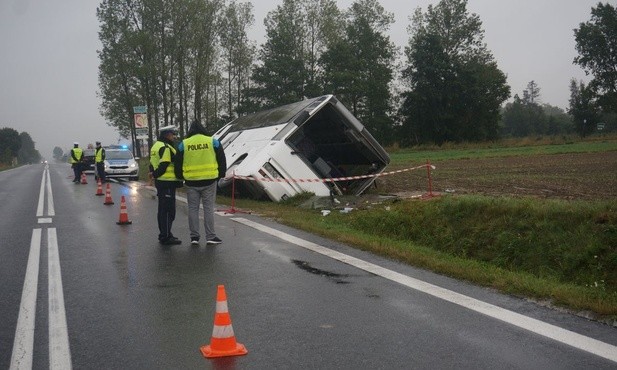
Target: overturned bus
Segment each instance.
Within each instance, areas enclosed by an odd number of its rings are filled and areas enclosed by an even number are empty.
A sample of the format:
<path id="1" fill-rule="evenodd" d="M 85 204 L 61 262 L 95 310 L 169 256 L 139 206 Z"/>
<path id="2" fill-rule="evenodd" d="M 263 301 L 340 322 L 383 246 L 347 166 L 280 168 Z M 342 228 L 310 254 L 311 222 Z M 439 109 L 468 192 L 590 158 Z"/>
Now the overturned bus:
<path id="1" fill-rule="evenodd" d="M 332 95 L 327 95 L 239 117 L 217 131 L 213 136 L 221 141 L 225 151 L 228 165 L 226 178 L 219 180 L 219 189 L 230 188 L 233 180 L 236 192 L 258 199 L 270 199 L 276 202 L 304 192 L 322 196 L 349 194 L 359 195 L 375 181 L 375 175 L 383 172 L 390 160 L 385 150 L 343 104 Z"/>

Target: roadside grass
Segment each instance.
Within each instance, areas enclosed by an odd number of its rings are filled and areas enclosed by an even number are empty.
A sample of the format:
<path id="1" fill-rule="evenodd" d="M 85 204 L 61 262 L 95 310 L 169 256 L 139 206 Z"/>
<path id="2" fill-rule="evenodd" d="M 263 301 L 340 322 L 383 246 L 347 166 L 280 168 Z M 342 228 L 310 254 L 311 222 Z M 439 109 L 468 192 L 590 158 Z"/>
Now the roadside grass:
<path id="1" fill-rule="evenodd" d="M 235 198 L 236 207 L 257 213 L 281 223 L 338 241 L 379 255 L 507 293 L 571 310 L 590 318 L 617 324 L 617 199 L 590 201 L 573 201 L 519 197 L 501 197 L 470 195 L 447 195 L 427 200 L 402 200 L 390 201 L 345 213 L 334 210 L 326 217 L 317 210 L 300 207 L 307 199 L 307 195 L 301 195 L 280 203 L 265 202 Z M 418 163 L 428 153 L 434 161 L 474 158 L 564 153 L 597 152 L 617 150 L 617 134 L 610 137 L 587 138 L 583 141 L 551 144 L 532 142 L 538 145 L 521 145 L 521 140 L 508 143 L 502 149 L 488 144 L 469 147 L 465 144 L 422 150 L 393 150 L 392 161 Z M 217 202 L 230 205 L 231 198 L 219 196 Z"/>
<path id="2" fill-rule="evenodd" d="M 373 253 L 453 277 L 496 289 L 506 293 L 525 297 L 578 311 L 587 311 L 595 320 L 617 320 L 617 206 L 617 201 L 596 203 L 466 196 L 446 196 L 427 201 L 418 200 L 387 203 L 364 210 L 355 210 L 346 214 L 335 211 L 324 217 L 317 211 L 298 207 L 303 199 L 293 199 L 281 204 L 240 199 L 235 201 L 238 208 L 251 210 L 278 222 L 345 243 Z M 218 197 L 223 203 L 229 204 L 230 198 Z"/>

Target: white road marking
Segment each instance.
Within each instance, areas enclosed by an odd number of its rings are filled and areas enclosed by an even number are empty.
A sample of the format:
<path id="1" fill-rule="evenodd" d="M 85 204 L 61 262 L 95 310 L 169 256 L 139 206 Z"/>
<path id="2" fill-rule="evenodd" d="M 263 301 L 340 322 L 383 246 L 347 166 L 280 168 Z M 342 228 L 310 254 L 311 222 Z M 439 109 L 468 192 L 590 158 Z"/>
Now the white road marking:
<path id="1" fill-rule="evenodd" d="M 617 346 L 606 343 L 514 312 L 425 282 L 393 271 L 365 261 L 329 249 L 319 245 L 293 236 L 244 218 L 231 218 L 235 221 L 276 237 L 288 242 L 321 254 L 411 288 L 450 302 L 532 332 L 596 355 L 612 361 L 617 362 Z"/>
<path id="2" fill-rule="evenodd" d="M 41 236 L 41 228 L 33 229 L 29 255 L 24 283 L 15 335 L 10 367 L 11 370 L 25 369 L 32 370 L 36 306 L 38 282 L 40 258 Z"/>
<path id="3" fill-rule="evenodd" d="M 47 165 L 44 170 L 43 175 L 41 181 L 38 203 L 36 216 L 40 217 L 44 215 L 45 194 L 45 190 L 47 190 L 47 216 L 54 216 L 55 214 L 53 199 L 51 188 L 50 175 Z"/>
<path id="4" fill-rule="evenodd" d="M 51 186 L 50 174 L 49 173 L 48 166 L 46 166 L 46 171 L 45 169 L 47 181 L 47 190 L 48 208 L 47 215 L 50 216 L 55 216 L 55 211 L 54 207 L 53 196 Z"/>
<path id="5" fill-rule="evenodd" d="M 39 217 L 43 216 L 44 208 L 44 198 L 45 200 L 44 193 L 46 188 L 45 187 L 46 175 L 45 177 L 46 171 L 44 171 L 42 176 L 40 188 L 39 195 L 37 210 L 36 216 Z"/>
<path id="6" fill-rule="evenodd" d="M 58 369 L 67 370 L 72 368 L 65 308 L 58 248 L 57 237 L 55 227 L 48 229 L 48 263 L 49 285 L 48 293 L 49 303 L 49 354 L 50 370 Z"/>
<path id="7" fill-rule="evenodd" d="M 47 235 L 48 257 L 49 339 L 49 357 L 50 369 L 72 369 L 68 337 L 67 323 L 64 302 L 56 229 L 49 227 Z M 13 348 L 10 369 L 31 369 L 33 361 L 33 350 L 38 282 L 42 230 L 36 227 L 33 231 L 21 302 Z M 38 224 L 52 223 L 51 217 L 42 218 L 44 211 L 45 192 L 47 191 L 47 216 L 54 216 L 55 214 L 51 184 L 48 166 L 46 166 L 42 177 L 37 208 Z"/>

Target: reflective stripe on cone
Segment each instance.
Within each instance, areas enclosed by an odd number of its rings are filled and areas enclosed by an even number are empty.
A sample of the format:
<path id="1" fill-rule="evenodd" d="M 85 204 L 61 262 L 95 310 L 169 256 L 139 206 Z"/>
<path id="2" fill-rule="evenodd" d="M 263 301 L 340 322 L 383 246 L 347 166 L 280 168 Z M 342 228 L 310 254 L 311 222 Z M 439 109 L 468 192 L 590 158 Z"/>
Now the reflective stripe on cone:
<path id="1" fill-rule="evenodd" d="M 217 294 L 216 311 L 214 321 L 214 325 L 210 344 L 201 347 L 200 349 L 204 357 L 209 358 L 229 356 L 244 355 L 248 353 L 244 345 L 236 341 L 227 304 L 227 300 L 225 290 L 223 285 L 218 285 Z"/>

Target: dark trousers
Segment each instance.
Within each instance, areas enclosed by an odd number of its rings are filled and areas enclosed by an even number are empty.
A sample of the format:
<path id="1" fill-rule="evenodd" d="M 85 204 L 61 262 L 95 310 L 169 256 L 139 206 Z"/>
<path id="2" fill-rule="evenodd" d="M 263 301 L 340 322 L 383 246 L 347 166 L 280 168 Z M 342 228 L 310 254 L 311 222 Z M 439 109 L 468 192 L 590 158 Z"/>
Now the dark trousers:
<path id="1" fill-rule="evenodd" d="M 158 239 L 161 241 L 173 237 L 171 230 L 174 219 L 175 221 L 176 209 L 176 201 L 175 197 L 176 193 L 176 183 L 172 181 L 163 181 L 155 180 L 155 186 L 157 190 L 158 202 L 158 209 L 157 218 L 159 230 L 159 235 Z"/>
<path id="2" fill-rule="evenodd" d="M 73 163 L 72 166 L 74 174 L 74 178 L 73 182 L 79 182 L 81 178 L 82 169 L 80 163 Z"/>
<path id="3" fill-rule="evenodd" d="M 95 164 L 96 168 L 96 174 L 97 178 L 101 180 L 101 184 L 105 182 L 105 174 L 104 167 L 105 169 L 104 162 L 99 162 Z"/>

